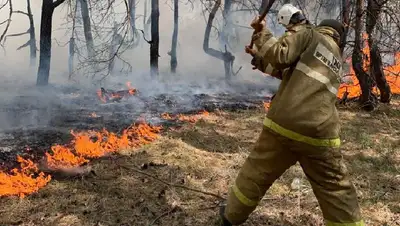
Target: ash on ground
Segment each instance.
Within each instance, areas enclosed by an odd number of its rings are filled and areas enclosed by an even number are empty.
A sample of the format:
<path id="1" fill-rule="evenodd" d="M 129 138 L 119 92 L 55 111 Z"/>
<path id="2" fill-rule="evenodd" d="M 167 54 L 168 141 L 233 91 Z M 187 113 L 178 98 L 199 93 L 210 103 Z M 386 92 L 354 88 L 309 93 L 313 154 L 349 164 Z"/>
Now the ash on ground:
<path id="1" fill-rule="evenodd" d="M 216 92 L 202 93 L 194 87 L 195 92 L 185 92 L 171 91 L 167 93 L 151 93 L 139 90 L 134 95 L 123 98 L 118 102 L 103 103 L 97 95 L 96 90 L 74 88 L 65 86 L 61 87 L 52 86 L 44 90 L 34 87 L 22 90 L 15 95 L 10 93 L 3 101 L 0 110 L 0 169 L 8 169 L 15 164 L 16 155 L 20 155 L 37 161 L 44 153 L 49 151 L 52 145 L 68 143 L 72 137 L 70 133 L 71 129 L 76 131 L 83 130 L 99 130 L 104 128 L 113 132 L 120 132 L 140 118 L 151 124 L 168 126 L 169 121 L 161 118 L 161 114 L 167 112 L 171 114 L 192 114 L 205 110 L 211 112 L 216 110 L 233 111 L 258 108 L 262 106 L 263 101 L 268 101 L 270 96 L 269 90 L 249 88 L 244 92 L 238 92 L 234 90 L 230 92 Z M 125 89 L 122 85 L 119 89 Z"/>

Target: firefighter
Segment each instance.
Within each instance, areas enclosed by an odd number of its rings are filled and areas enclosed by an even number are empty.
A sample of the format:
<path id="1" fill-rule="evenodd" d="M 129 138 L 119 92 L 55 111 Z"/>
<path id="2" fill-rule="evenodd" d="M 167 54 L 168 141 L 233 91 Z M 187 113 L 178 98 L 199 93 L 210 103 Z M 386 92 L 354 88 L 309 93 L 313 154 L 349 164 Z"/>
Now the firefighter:
<path id="1" fill-rule="evenodd" d="M 266 23 L 258 24 L 257 18 L 251 23 L 256 32 L 252 37 L 256 46 L 260 51 L 254 53 L 258 68 L 264 68 L 268 65 L 278 70 L 285 70 L 276 96 L 271 103 L 270 108 L 264 121 L 264 127 L 253 150 L 251 151 L 229 191 L 226 205 L 222 206 L 220 210 L 220 225 L 226 226 L 243 224 L 255 209 L 271 185 L 291 166 L 299 162 L 311 184 L 314 193 L 317 199 L 327 226 L 365 226 L 361 216 L 355 188 L 351 182 L 340 152 L 339 123 L 339 118 L 335 103 L 342 71 L 342 60 L 339 46 L 344 30 L 343 25 L 335 20 L 324 20 L 316 28 L 309 27 L 290 35 L 277 40 L 265 26 Z"/>
<path id="2" fill-rule="evenodd" d="M 312 26 L 306 18 L 300 9 L 297 8 L 291 4 L 284 4 L 278 12 L 277 19 L 278 23 L 282 25 L 286 29 L 284 35 L 280 39 L 304 29 L 308 28 Z M 254 66 L 253 69 L 257 69 L 264 73 L 268 74 L 272 76 L 281 80 L 283 72 L 272 68 L 271 64 L 266 65 L 266 67 L 258 67 L 255 65 L 261 66 L 263 65 L 255 61 L 260 58 L 253 58 L 251 64 Z M 264 54 L 263 50 L 258 51 L 261 47 L 253 49 L 246 45 L 245 51 L 253 56 L 256 52 L 260 52 L 261 56 Z M 264 21 L 262 26 L 265 26 Z"/>

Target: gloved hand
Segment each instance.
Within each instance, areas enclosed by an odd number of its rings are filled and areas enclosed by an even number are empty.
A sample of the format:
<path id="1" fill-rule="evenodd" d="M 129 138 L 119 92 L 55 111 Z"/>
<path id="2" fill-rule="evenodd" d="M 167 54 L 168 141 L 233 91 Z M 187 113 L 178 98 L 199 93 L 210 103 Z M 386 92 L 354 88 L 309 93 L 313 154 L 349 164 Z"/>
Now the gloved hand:
<path id="1" fill-rule="evenodd" d="M 249 47 L 251 46 L 247 45 L 245 47 L 245 52 L 251 55 L 252 57 L 253 55 L 253 60 L 252 58 L 251 63 L 254 67 L 251 69 L 256 70 L 257 68 L 255 62 L 255 55 L 257 51 L 254 49 Z"/>
<path id="2" fill-rule="evenodd" d="M 247 45 L 245 47 L 245 52 L 253 56 L 254 57 L 257 51 L 254 49 L 249 47 L 251 46 Z"/>
<path id="3" fill-rule="evenodd" d="M 261 59 L 258 58 L 253 55 L 253 57 L 251 61 L 251 65 L 253 65 L 252 69 L 254 70 L 259 69 L 260 71 L 264 71 L 261 69 L 263 68 Z"/>
<path id="4" fill-rule="evenodd" d="M 253 20 L 250 25 L 254 30 L 254 34 L 255 33 L 261 32 L 264 28 L 265 29 L 266 24 L 266 20 L 264 18 L 260 23 L 259 20 L 259 16 L 256 16 Z"/>

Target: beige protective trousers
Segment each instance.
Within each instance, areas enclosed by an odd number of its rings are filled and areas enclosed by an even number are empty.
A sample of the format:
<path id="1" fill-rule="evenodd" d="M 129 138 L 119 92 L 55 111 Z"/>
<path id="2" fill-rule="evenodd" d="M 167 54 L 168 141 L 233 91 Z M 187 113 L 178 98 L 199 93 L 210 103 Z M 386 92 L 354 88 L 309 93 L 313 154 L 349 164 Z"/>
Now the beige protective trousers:
<path id="1" fill-rule="evenodd" d="M 230 190 L 224 215 L 234 226 L 245 222 L 250 214 L 254 211 L 260 201 L 274 181 L 278 178 L 290 167 L 299 161 L 306 175 L 312 186 L 313 191 L 318 200 L 321 209 L 327 226 L 365 226 L 361 216 L 355 189 L 348 177 L 346 168 L 343 163 L 341 154 L 338 148 L 312 146 L 308 144 L 292 140 L 280 135 L 265 127 L 262 132 L 254 148 L 247 158 Z"/>

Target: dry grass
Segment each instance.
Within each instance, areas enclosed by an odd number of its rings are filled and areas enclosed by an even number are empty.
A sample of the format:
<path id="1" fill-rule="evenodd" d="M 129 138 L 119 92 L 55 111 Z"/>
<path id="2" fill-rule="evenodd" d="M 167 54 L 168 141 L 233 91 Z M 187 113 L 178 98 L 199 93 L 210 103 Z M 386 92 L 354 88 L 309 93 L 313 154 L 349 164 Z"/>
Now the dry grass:
<path id="1" fill-rule="evenodd" d="M 116 156 L 90 162 L 97 175 L 79 179 L 53 180 L 47 187 L 24 199 L 14 198 L 0 198 L 0 225 L 66 225 L 70 226 L 109 225 L 213 225 L 217 216 L 219 200 L 212 196 L 164 184 L 129 168 L 139 169 L 169 183 L 203 190 L 224 196 L 226 191 L 259 134 L 262 126 L 263 111 L 246 111 L 237 113 L 218 113 L 196 123 L 177 130 L 171 130 L 163 135 L 158 141 L 139 150 L 126 150 Z M 400 107 L 396 105 L 389 108 L 384 107 L 375 113 L 361 113 L 350 108 L 341 110 L 345 158 L 358 191 L 362 210 L 368 226 L 400 225 Z M 322 217 L 316 200 L 300 167 L 296 165 L 288 170 L 269 190 L 263 201 L 245 225 L 322 225 Z M 303 186 L 299 191 L 291 191 L 290 186 L 294 178 L 300 178 Z"/>

